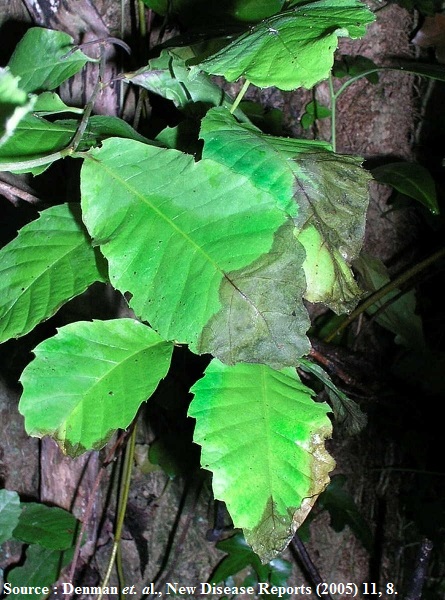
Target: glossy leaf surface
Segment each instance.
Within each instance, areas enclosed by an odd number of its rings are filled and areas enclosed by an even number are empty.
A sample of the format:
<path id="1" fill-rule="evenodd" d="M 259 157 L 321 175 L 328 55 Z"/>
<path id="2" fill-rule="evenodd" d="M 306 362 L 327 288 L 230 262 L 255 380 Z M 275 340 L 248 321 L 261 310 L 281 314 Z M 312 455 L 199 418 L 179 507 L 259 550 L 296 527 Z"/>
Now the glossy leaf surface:
<path id="1" fill-rule="evenodd" d="M 90 233 L 109 261 L 110 280 L 118 290 L 132 293 L 130 305 L 138 317 L 149 322 L 164 338 L 190 344 L 192 350 L 199 353 L 211 353 L 230 363 L 242 360 L 280 365 L 295 364 L 296 358 L 308 352 L 309 346 L 305 333 L 308 327 L 307 313 L 297 309 L 296 295 L 299 283 L 293 280 L 304 257 L 296 244 L 289 243 L 293 230 L 285 214 L 276 208 L 274 197 L 252 185 L 248 179 L 211 160 L 194 161 L 192 157 L 173 150 L 160 149 L 126 140 L 108 140 L 85 161 L 82 171 L 82 202 L 84 219 Z M 243 332 L 238 323 L 245 325 L 248 320 L 250 326 Z M 301 321 L 294 317 L 296 311 L 301 314 Z"/>
<path id="2" fill-rule="evenodd" d="M 22 228 L 16 238 L 0 250 L 0 341 L 21 336 L 29 332 L 39 323 L 49 318 L 67 301 L 85 291 L 94 281 L 106 281 L 106 266 L 100 254 L 91 247 L 91 242 L 80 218 L 79 205 L 64 204 L 41 211 L 40 217 Z"/>
<path id="3" fill-rule="evenodd" d="M 141 403 L 149 398 L 168 371 L 173 345 L 166 342 L 147 326 L 131 319 L 118 319 L 107 321 L 79 322 L 60 328 L 57 335 L 41 343 L 34 351 L 36 357 L 23 372 L 21 380 L 24 389 L 19 408 L 25 419 L 25 426 L 29 435 L 40 437 L 51 435 L 66 453 L 75 456 L 89 449 L 102 447 L 117 428 L 125 429 L 133 420 Z"/>
<path id="4" fill-rule="evenodd" d="M 229 367 L 214 359 L 207 369 L 204 377 L 195 384 L 191 390 L 195 395 L 188 414 L 196 419 L 194 441 L 202 446 L 201 465 L 213 473 L 213 488 L 215 497 L 225 502 L 236 527 L 242 528 L 248 542 L 265 563 L 285 548 L 296 530 L 306 517 L 317 497 L 326 486 L 334 463 L 324 447 L 325 438 L 330 436 L 332 427 L 327 415 L 329 408 L 325 403 L 317 403 L 312 400 L 312 391 L 301 383 L 294 369 L 274 370 L 264 365 L 239 364 Z"/>
<path id="5" fill-rule="evenodd" d="M 263 20 L 220 51 L 201 62 L 199 66 L 202 70 L 215 75 L 223 75 L 229 82 L 244 77 L 258 87 L 274 86 L 285 91 L 301 87 L 309 88 L 328 76 L 333 64 L 333 54 L 338 44 L 338 37 L 347 37 L 355 38 L 363 36 L 366 30 L 366 25 L 374 21 L 374 15 L 363 3 L 356 0 L 317 0 Z"/>
<path id="6" fill-rule="evenodd" d="M 79 50 L 73 51 L 73 39 L 67 34 L 63 32 L 37 27 L 29 29 L 17 45 L 14 52 L 9 61 L 8 66 L 13 74 L 20 77 L 20 87 L 28 92 L 53 90 L 80 70 L 91 59 Z"/>
<path id="7" fill-rule="evenodd" d="M 391 186 L 399 192 L 420 202 L 434 214 L 440 214 L 434 179 L 428 169 L 417 163 L 399 162 L 382 165 L 372 170 L 373 175 L 377 181 Z"/>

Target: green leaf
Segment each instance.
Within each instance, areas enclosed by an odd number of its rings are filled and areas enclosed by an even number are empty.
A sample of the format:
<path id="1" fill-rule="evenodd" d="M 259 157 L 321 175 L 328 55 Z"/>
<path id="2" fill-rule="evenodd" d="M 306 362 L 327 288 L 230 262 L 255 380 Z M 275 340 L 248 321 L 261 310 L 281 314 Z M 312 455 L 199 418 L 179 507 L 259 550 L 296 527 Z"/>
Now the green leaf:
<path id="1" fill-rule="evenodd" d="M 130 304 L 138 317 L 149 322 L 164 338 L 190 344 L 192 351 L 219 356 L 221 343 L 223 359 L 232 362 L 244 360 L 282 365 L 295 364 L 297 358 L 309 351 L 309 344 L 304 332 L 308 329 L 307 311 L 298 308 L 296 297 L 301 282 L 293 282 L 303 258 L 300 248 L 288 241 L 292 238 L 292 227 L 285 214 L 276 208 L 274 197 L 250 185 L 249 180 L 208 159 L 195 163 L 192 157 L 173 150 L 159 149 L 127 140 L 107 140 L 100 150 L 93 150 L 83 166 L 81 183 L 84 220 L 91 235 L 109 261 L 110 280 L 117 289 L 133 294 Z M 238 338 L 232 335 L 232 328 L 237 329 L 250 318 L 248 329 Z M 265 277 L 259 288 L 257 278 L 263 272 Z M 215 319 L 223 329 L 213 331 Z M 286 288 L 293 285 L 294 295 Z M 287 327 L 284 342 L 280 338 Z M 293 316 L 297 311 L 301 320 Z M 270 256 L 259 258 L 270 251 Z"/>
<path id="2" fill-rule="evenodd" d="M 33 543 L 26 551 L 26 559 L 23 566 L 13 568 L 8 574 L 7 580 L 11 587 L 41 587 L 48 586 L 50 593 L 52 590 L 52 584 L 56 582 L 59 576 L 61 569 L 68 565 L 72 559 L 74 553 L 73 549 L 64 552 L 43 548 L 39 545 Z M 9 600 L 23 600 L 24 596 L 20 593 L 12 593 L 7 596 Z M 43 600 L 49 596 L 46 593 L 32 595 L 33 600 Z"/>
<path id="3" fill-rule="evenodd" d="M 33 166 L 26 168 L 20 163 L 37 159 L 68 148 L 79 126 L 79 121 L 74 119 L 60 120 L 52 122 L 34 115 L 27 115 L 21 121 L 16 128 L 13 135 L 0 149 L 0 170 L 7 170 L 15 172 L 33 172 Z M 111 136 L 134 139 L 143 142 L 148 142 L 145 138 L 136 132 L 124 121 L 116 117 L 96 115 L 90 118 L 87 129 L 83 136 L 78 148 L 79 151 L 86 150 L 93 146 L 98 144 L 101 140 Z M 52 163 L 50 158 L 45 167 L 46 168 Z M 151 142 L 156 146 L 156 142 Z"/>
<path id="4" fill-rule="evenodd" d="M 33 329 L 37 324 L 53 315 L 64 303 L 83 292 L 95 281 L 106 281 L 106 268 L 102 257 L 93 249 L 80 217 L 79 205 L 64 204 L 41 211 L 40 217 L 22 228 L 16 238 L 0 250 L 0 342 L 24 335 Z"/>
<path id="5" fill-rule="evenodd" d="M 229 82 L 244 77 L 258 87 L 277 87 L 283 90 L 290 90 L 302 87 L 309 89 L 328 76 L 333 64 L 333 54 L 338 44 L 338 37 L 358 38 L 365 34 L 367 24 L 373 22 L 375 18 L 371 11 L 359 0 L 318 0 L 268 18 L 264 20 L 217 53 L 203 60 L 198 66 L 207 73 L 224 76 Z"/>
<path id="6" fill-rule="evenodd" d="M 25 172 L 32 172 L 33 166 L 27 168 L 19 163 L 40 158 L 67 148 L 77 129 L 78 122 L 73 120 L 50 122 L 40 117 L 28 114 L 20 122 L 15 129 L 14 133 L 0 149 L 0 171 Z M 52 160 L 48 160 L 48 167 Z"/>
<path id="7" fill-rule="evenodd" d="M 234 101 L 204 72 L 191 71 L 190 67 L 186 67 L 186 60 L 195 56 L 189 48 L 175 48 L 168 50 L 163 50 L 159 57 L 150 60 L 147 66 L 142 68 L 135 72 L 126 74 L 125 80 L 172 101 L 176 107 L 187 112 L 193 109 L 193 104 L 201 103 L 205 106 L 224 106 L 230 109 Z M 243 119 L 243 114 L 241 110 L 237 109 L 234 114 L 239 118 Z"/>
<path id="8" fill-rule="evenodd" d="M 443 64 L 428 64 L 420 62 L 414 62 L 398 59 L 397 66 L 391 67 L 386 67 L 385 70 L 393 70 L 402 71 L 413 74 L 444 82 L 445 80 L 445 69 Z"/>
<path id="9" fill-rule="evenodd" d="M 375 318 L 380 325 L 394 334 L 396 343 L 421 352 L 426 350 L 426 343 L 423 333 L 423 327 L 421 318 L 416 312 L 416 299 L 414 290 L 408 290 L 399 297 L 401 291 L 397 289 L 391 291 L 383 298 L 367 309 L 368 314 L 372 315 L 376 314 Z M 363 279 L 365 285 L 371 292 L 380 289 L 390 281 L 389 274 L 383 262 L 376 258 L 363 254 L 354 264 Z M 385 305 L 384 311 L 381 309 Z"/>
<path id="10" fill-rule="evenodd" d="M 329 512 L 331 519 L 331 526 L 336 531 L 342 531 L 347 524 L 355 535 L 361 542 L 366 550 L 371 551 L 373 539 L 369 526 L 359 511 L 352 496 L 343 488 L 346 480 L 345 476 L 338 475 L 333 477 L 326 489 L 320 496 L 319 500 L 319 504 Z"/>
<path id="11" fill-rule="evenodd" d="M 249 566 L 252 566 L 260 571 L 263 567 L 257 555 L 247 543 L 243 534 L 239 532 L 227 539 L 217 542 L 216 547 L 227 554 L 216 567 L 209 580 L 210 583 L 217 584 L 226 580 Z"/>
<path id="12" fill-rule="evenodd" d="M 64 32 L 35 27 L 28 30 L 16 47 L 14 52 L 9 61 L 8 65 L 13 75 L 20 77 L 20 87 L 28 92 L 53 90 L 83 68 L 86 63 L 93 60 L 78 50 L 73 51 L 73 39 Z"/>
<path id="13" fill-rule="evenodd" d="M 32 110 L 36 100 L 35 96 L 30 96 L 19 86 L 19 78 L 14 76 L 10 73 L 8 68 L 0 68 L 0 146 L 4 144 L 8 138 L 12 135 L 18 124 L 24 116 Z"/>
<path id="14" fill-rule="evenodd" d="M 194 441 L 202 446 L 201 465 L 212 471 L 214 495 L 226 503 L 235 527 L 243 528 L 246 539 L 264 563 L 284 549 L 309 512 L 317 497 L 326 486 L 334 463 L 324 447 L 324 439 L 330 436 L 332 427 L 327 415 L 329 408 L 325 403 L 317 403 L 312 400 L 312 391 L 301 383 L 294 369 L 288 368 L 278 371 L 264 365 L 239 364 L 229 367 L 214 359 L 206 370 L 205 376 L 190 389 L 195 395 L 188 414 L 196 419 Z"/>
<path id="15" fill-rule="evenodd" d="M 227 554 L 217 566 L 208 582 L 215 584 L 222 582 L 235 575 L 247 567 L 251 566 L 257 575 L 258 581 L 263 582 L 270 582 L 271 585 L 278 586 L 284 586 L 291 573 L 292 568 L 290 562 L 280 559 L 275 559 L 263 566 L 257 555 L 247 543 L 242 533 L 237 533 L 231 537 L 216 544 L 216 547 Z M 275 598 L 275 595 L 268 593 L 268 596 Z"/>
<path id="16" fill-rule="evenodd" d="M 343 55 L 339 61 L 335 61 L 333 69 L 333 76 L 340 78 L 346 77 L 357 78 L 363 75 L 371 83 L 376 84 L 379 80 L 379 74 L 378 76 L 379 67 L 370 59 L 364 56 L 357 55 L 355 56 Z"/>
<path id="17" fill-rule="evenodd" d="M 331 110 L 327 107 L 315 100 L 308 103 L 305 107 L 305 111 L 302 116 L 300 122 L 303 128 L 307 129 L 313 125 L 318 119 L 326 118 L 331 116 Z"/>
<path id="18" fill-rule="evenodd" d="M 12 533 L 19 520 L 21 509 L 19 496 L 16 492 L 3 489 L 0 489 L 0 545 L 12 538 Z"/>
<path id="19" fill-rule="evenodd" d="M 36 358 L 25 369 L 21 378 L 24 391 L 18 408 L 25 418 L 25 426 L 29 435 L 40 437 L 51 435 L 68 454 L 76 456 L 88 449 L 102 447 L 117 428 L 125 429 L 134 418 L 140 405 L 152 395 L 161 379 L 167 374 L 173 346 L 161 338 L 151 329 L 133 319 L 118 319 L 107 321 L 79 322 L 60 328 L 57 335 L 41 343 L 34 351 Z"/>
<path id="20" fill-rule="evenodd" d="M 199 125 L 197 122 L 191 119 L 185 119 L 176 126 L 174 127 L 167 127 L 160 132 L 156 137 L 156 140 L 163 146 L 167 148 L 179 150 L 182 152 L 195 156 L 199 155 L 201 151 L 201 145 L 198 139 Z"/>
<path id="21" fill-rule="evenodd" d="M 399 192 L 420 202 L 436 216 L 440 212 L 437 198 L 435 182 L 429 171 L 418 163 L 400 162 L 386 164 L 372 169 L 372 174 L 377 181 L 391 186 Z"/>
<path id="22" fill-rule="evenodd" d="M 301 292 L 309 301 L 325 303 L 337 312 L 344 312 L 353 308 L 361 294 L 355 282 L 348 264 L 359 252 L 363 240 L 368 202 L 368 182 L 371 176 L 360 166 L 361 158 L 337 155 L 329 151 L 329 146 L 325 143 L 280 138 L 266 135 L 250 125 L 240 124 L 223 108 L 210 110 L 202 123 L 200 136 L 204 141 L 203 156 L 220 162 L 238 173 L 248 176 L 255 186 L 263 190 L 269 190 L 275 196 L 278 206 L 295 218 L 296 227 L 307 254 L 303 267 L 307 278 L 307 290 Z"/>
<path id="23" fill-rule="evenodd" d="M 43 92 L 37 96 L 36 102 L 33 108 L 33 112 L 37 113 L 41 116 L 63 113 L 67 112 L 81 114 L 83 113 L 83 108 L 72 107 L 65 104 L 62 100 L 59 95 L 54 92 Z"/>
<path id="24" fill-rule="evenodd" d="M 228 167 L 235 172 L 247 176 L 257 188 L 273 194 L 277 201 L 278 206 L 292 217 L 296 217 L 298 213 L 298 207 L 294 199 L 295 177 L 296 177 L 294 160 L 306 154 L 330 149 L 330 145 L 326 142 L 270 136 L 250 124 L 240 124 L 225 108 L 215 108 L 210 110 L 202 121 L 200 133 L 200 138 L 204 140 L 203 157 L 214 160 Z"/>
<path id="25" fill-rule="evenodd" d="M 42 504 L 34 503 L 22 503 L 23 510 L 20 515 L 18 524 L 14 530 L 13 534 L 16 539 L 29 544 L 37 544 L 51 550 L 65 550 L 74 545 L 77 525 L 77 520 L 72 514 L 58 507 L 49 507 Z"/>
<path id="26" fill-rule="evenodd" d="M 221 27 L 222 24 L 229 23 L 233 21 L 246 21 L 251 22 L 263 19 L 279 11 L 284 4 L 284 0 L 231 0 L 229 3 L 218 0 L 143 0 L 146 5 L 161 15 L 165 15 L 178 17 L 182 23 L 195 26 L 199 23 L 199 25 L 206 25 L 214 27 L 216 22 Z"/>

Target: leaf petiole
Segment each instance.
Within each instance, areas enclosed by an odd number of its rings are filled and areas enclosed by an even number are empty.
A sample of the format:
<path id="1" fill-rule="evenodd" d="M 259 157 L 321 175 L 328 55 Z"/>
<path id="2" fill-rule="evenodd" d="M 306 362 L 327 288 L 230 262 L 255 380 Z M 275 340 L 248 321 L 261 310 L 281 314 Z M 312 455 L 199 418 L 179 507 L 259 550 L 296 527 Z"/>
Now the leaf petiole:
<path id="1" fill-rule="evenodd" d="M 235 114 L 234 113 L 238 107 L 244 96 L 250 84 L 250 80 L 246 79 L 231 108 L 230 111 L 231 114 Z"/>

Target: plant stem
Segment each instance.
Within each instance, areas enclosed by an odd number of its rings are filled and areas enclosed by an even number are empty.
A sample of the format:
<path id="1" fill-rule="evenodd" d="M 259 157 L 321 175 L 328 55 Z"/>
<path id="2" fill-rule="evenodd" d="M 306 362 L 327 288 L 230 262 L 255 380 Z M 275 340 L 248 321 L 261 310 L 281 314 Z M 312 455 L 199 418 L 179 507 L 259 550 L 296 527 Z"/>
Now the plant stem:
<path id="1" fill-rule="evenodd" d="M 250 80 L 246 79 L 232 106 L 230 110 L 230 114 L 234 114 L 245 94 L 250 84 Z"/>
<path id="2" fill-rule="evenodd" d="M 18 172 L 31 169 L 36 167 L 43 166 L 47 165 L 59 159 L 64 158 L 72 154 L 71 146 L 69 146 L 62 150 L 45 156 L 24 161 L 10 162 L 0 162 L 0 172 L 5 171 L 11 171 Z"/>
<path id="3" fill-rule="evenodd" d="M 324 339 L 325 343 L 331 341 L 360 315 L 366 311 L 371 306 L 386 296 L 386 295 L 400 287 L 416 275 L 444 256 L 445 256 L 445 248 L 443 248 L 412 267 L 366 298 L 339 326 Z"/>
<path id="4" fill-rule="evenodd" d="M 336 152 L 336 102 L 338 97 L 335 93 L 333 82 L 333 77 L 331 74 L 328 81 L 329 83 L 330 100 L 331 116 L 331 143 L 333 152 Z"/>
<path id="5" fill-rule="evenodd" d="M 101 587 L 102 589 L 107 586 L 116 557 L 121 539 L 125 515 L 129 494 L 136 441 L 136 436 L 137 428 L 135 422 L 125 453 L 121 487 L 118 505 L 118 511 L 116 527 L 113 546 L 106 573 Z M 97 600 L 101 600 L 103 595 L 102 591 L 98 596 Z M 120 581 L 120 589 L 124 583 Z"/>

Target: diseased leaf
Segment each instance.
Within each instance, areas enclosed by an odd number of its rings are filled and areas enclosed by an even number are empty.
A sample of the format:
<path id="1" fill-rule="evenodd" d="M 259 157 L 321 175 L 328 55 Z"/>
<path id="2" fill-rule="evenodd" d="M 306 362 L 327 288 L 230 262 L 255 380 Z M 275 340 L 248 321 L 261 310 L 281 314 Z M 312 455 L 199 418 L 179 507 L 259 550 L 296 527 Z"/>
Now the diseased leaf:
<path id="1" fill-rule="evenodd" d="M 296 237 L 305 247 L 307 254 L 306 273 L 309 279 L 306 297 L 314 301 L 323 302 L 337 313 L 350 311 L 355 306 L 361 295 L 355 283 L 349 265 L 359 254 L 364 238 L 368 200 L 368 183 L 372 177 L 361 167 L 361 159 L 357 157 L 337 155 L 332 153 L 322 152 L 302 157 L 297 161 L 295 183 L 295 199 L 299 207 L 298 215 L 296 219 L 296 227 L 300 232 Z M 316 268 L 320 276 L 326 279 L 326 285 L 314 278 L 312 268 Z M 323 263 L 324 268 L 317 262 L 320 258 Z"/>
<path id="2" fill-rule="evenodd" d="M 34 351 L 36 358 L 25 369 L 21 378 L 24 391 L 18 408 L 25 418 L 25 427 L 29 435 L 39 437 L 51 435 L 66 453 L 76 456 L 88 449 L 102 447 L 117 428 L 125 429 L 133 420 L 141 403 L 149 398 L 168 371 L 173 345 L 165 341 L 148 327 L 132 319 L 119 319 L 107 321 L 77 322 L 59 329 L 57 335 L 41 343 Z"/>
<path id="3" fill-rule="evenodd" d="M 368 202 L 368 184 L 371 179 L 370 173 L 361 168 L 362 158 L 325 152 L 308 154 L 297 161 L 295 184 L 295 199 L 299 207 L 296 225 L 298 229 L 303 229 L 309 220 L 319 231 L 331 251 L 336 248 L 345 261 L 350 262 L 358 256 L 363 242 Z"/>
<path id="4" fill-rule="evenodd" d="M 10 539 L 19 519 L 21 511 L 20 500 L 17 492 L 4 489 L 0 489 L 0 544 L 1 544 Z"/>
<path id="5" fill-rule="evenodd" d="M 67 33 L 38 27 L 33 27 L 28 30 L 16 47 L 9 61 L 8 65 L 13 75 L 20 77 L 20 87 L 28 92 L 53 90 L 83 68 L 86 63 L 93 60 L 78 50 L 73 51 L 73 40 Z"/>
<path id="6" fill-rule="evenodd" d="M 331 149 L 327 142 L 287 138 L 265 135 L 262 131 L 250 124 L 241 124 L 224 108 L 210 109 L 202 121 L 200 133 L 200 138 L 204 140 L 203 157 L 211 159 L 225 165 L 235 172 L 247 176 L 257 188 L 272 193 L 276 199 L 278 206 L 292 217 L 296 217 L 298 213 L 298 205 L 294 201 L 295 173 L 295 167 L 293 160 L 303 155 Z"/>
<path id="7" fill-rule="evenodd" d="M 126 140 L 108 140 L 85 161 L 82 171 L 82 204 L 85 223 L 95 241 L 109 261 L 110 280 L 117 289 L 132 294 L 130 305 L 138 317 L 149 322 L 164 338 L 188 344 L 194 352 L 220 354 L 214 343 L 213 317 L 223 315 L 221 324 L 225 329 L 216 333 L 226 360 L 236 362 L 240 356 L 231 341 L 232 327 L 236 327 L 238 316 L 245 323 L 245 313 L 252 315 L 249 332 L 240 342 L 243 360 L 285 365 L 295 364 L 297 358 L 309 348 L 307 338 L 299 339 L 302 331 L 307 325 L 306 312 L 299 311 L 305 323 L 289 322 L 298 300 L 289 293 L 278 289 L 283 281 L 290 281 L 289 272 L 296 273 L 292 260 L 301 265 L 301 251 L 293 244 L 282 245 L 283 255 L 274 254 L 264 260 L 265 277 L 260 291 L 253 288 L 258 285 L 255 272 L 258 258 L 272 250 L 276 231 L 288 221 L 286 215 L 276 208 L 273 196 L 254 187 L 249 180 L 210 160 L 195 163 L 192 157 L 173 150 L 160 149 Z M 283 329 L 283 317 L 296 336 L 292 347 L 280 341 Z M 276 299 L 280 314 L 268 314 Z M 265 357 L 262 348 L 266 342 L 269 346 Z M 293 291 L 298 292 L 298 280 Z"/>
<path id="8" fill-rule="evenodd" d="M 64 552 L 43 548 L 37 544 L 31 544 L 26 551 L 26 558 L 23 566 L 16 567 L 9 571 L 7 581 L 11 584 L 11 588 L 30 587 L 37 587 L 41 588 L 47 586 L 50 590 L 53 583 L 57 581 L 61 569 L 68 565 L 72 559 L 74 551 L 72 548 Z M 20 592 L 8 594 L 8 599 L 13 600 L 23 600 L 24 596 Z M 43 600 L 49 596 L 43 592 L 42 594 L 34 593 L 32 596 L 33 600 Z"/>
<path id="9" fill-rule="evenodd" d="M 296 237 L 298 241 L 304 248 L 306 255 L 303 265 L 307 286 L 304 296 L 308 301 L 315 303 L 321 302 L 327 305 L 338 314 L 352 309 L 363 294 L 356 282 L 350 268 L 340 253 L 333 245 L 328 246 L 319 229 L 310 224 L 303 229 Z"/>
<path id="10" fill-rule="evenodd" d="M 380 182 L 391 186 L 399 192 L 420 202 L 434 214 L 436 215 L 440 212 L 437 198 L 435 182 L 430 172 L 424 167 L 418 163 L 400 162 L 382 165 L 373 169 L 372 174 L 375 179 Z"/>
<path id="11" fill-rule="evenodd" d="M 38 544 L 43 547 L 54 550 L 65 550 L 74 545 L 77 525 L 77 520 L 72 514 L 58 507 L 49 507 L 45 505 L 36 503 L 22 503 L 23 510 L 20 515 L 18 523 L 13 533 L 14 538 L 29 544 Z"/>
<path id="12" fill-rule="evenodd" d="M 292 237 L 293 226 L 290 221 L 277 232 L 272 249 L 250 265 L 238 271 L 228 273 L 224 279 L 220 288 L 220 299 L 222 307 L 205 328 L 199 341 L 198 348 L 209 352 L 227 364 L 234 364 L 239 361 L 264 363 L 277 368 L 292 363 L 289 357 L 303 356 L 309 352 L 310 348 L 306 333 L 310 326 L 310 321 L 306 308 L 300 299 L 304 293 L 306 282 L 302 265 L 304 258 L 304 252 L 297 242 L 295 246 Z M 271 292 L 271 282 L 274 282 L 275 290 Z M 255 349 L 250 345 L 255 339 Z M 246 303 L 246 297 L 251 300 Z"/>
<path id="13" fill-rule="evenodd" d="M 106 266 L 100 254 L 91 247 L 91 243 L 81 220 L 79 206 L 72 204 L 64 204 L 41 211 L 40 218 L 23 227 L 16 238 L 0 250 L 0 342 L 24 335 L 33 329 L 37 324 L 53 315 L 64 303 L 83 292 L 95 281 L 106 281 Z"/>
<path id="14" fill-rule="evenodd" d="M 30 96 L 20 87 L 19 78 L 13 76 L 10 72 L 8 68 L 0 68 L 0 146 L 3 145 L 12 134 L 23 117 L 32 110 L 36 100 L 35 96 Z"/>
<path id="15" fill-rule="evenodd" d="M 265 365 L 238 364 L 229 367 L 214 359 L 206 370 L 205 376 L 190 389 L 195 395 L 188 414 L 196 420 L 194 441 L 202 446 L 201 465 L 213 472 L 213 495 L 226 503 L 235 527 L 243 528 L 246 540 L 265 563 L 287 546 L 295 531 L 306 517 L 316 499 L 327 484 L 329 472 L 335 464 L 324 448 L 324 440 L 331 435 L 332 427 L 327 415 L 329 408 L 325 403 L 317 403 L 312 400 L 312 391 L 301 383 L 294 369 L 288 368 L 276 371 Z"/>
<path id="16" fill-rule="evenodd" d="M 361 166 L 361 158 L 333 154 L 326 143 L 282 138 L 266 135 L 251 125 L 237 123 L 226 109 L 211 109 L 203 120 L 200 136 L 204 141 L 203 156 L 221 162 L 236 172 L 248 176 L 252 183 L 260 189 L 269 190 L 275 196 L 278 206 L 295 219 L 296 234 L 308 253 L 303 267 L 307 278 L 307 290 L 300 293 L 312 302 L 323 302 L 337 312 L 346 312 L 354 307 L 361 294 L 355 282 L 348 263 L 358 254 L 363 240 L 368 199 L 368 183 L 370 176 Z"/>
<path id="17" fill-rule="evenodd" d="M 367 24 L 373 22 L 375 18 L 372 12 L 359 0 L 317 0 L 265 19 L 218 52 L 199 63 L 199 67 L 207 73 L 224 76 L 229 82 L 244 77 L 258 87 L 277 87 L 283 90 L 291 90 L 300 87 L 310 88 L 328 76 L 333 64 L 333 54 L 338 44 L 338 37 L 358 38 L 365 34 Z"/>

